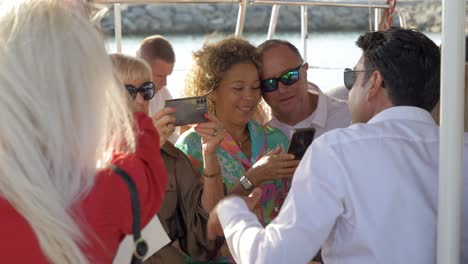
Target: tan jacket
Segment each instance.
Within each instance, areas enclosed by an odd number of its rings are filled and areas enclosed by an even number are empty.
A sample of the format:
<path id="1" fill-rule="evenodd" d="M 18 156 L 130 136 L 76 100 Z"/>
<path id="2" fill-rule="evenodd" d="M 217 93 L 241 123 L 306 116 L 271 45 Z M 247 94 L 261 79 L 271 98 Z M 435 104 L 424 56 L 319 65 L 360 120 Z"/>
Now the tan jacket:
<path id="1" fill-rule="evenodd" d="M 161 154 L 164 161 L 169 181 L 167 185 L 165 195 L 162 206 L 158 214 L 160 220 L 165 230 L 172 242 L 178 243 L 180 249 L 194 260 L 202 261 L 211 259 L 215 256 L 222 244 L 224 240 L 209 241 L 206 236 L 206 227 L 208 215 L 201 206 L 201 198 L 203 190 L 203 186 L 200 177 L 193 168 L 190 162 L 183 152 L 178 149 L 168 141 L 161 148 Z M 156 253 L 144 262 L 147 264 L 166 263 L 174 264 L 179 263 L 185 263 L 183 254 L 175 247 L 168 245 Z"/>

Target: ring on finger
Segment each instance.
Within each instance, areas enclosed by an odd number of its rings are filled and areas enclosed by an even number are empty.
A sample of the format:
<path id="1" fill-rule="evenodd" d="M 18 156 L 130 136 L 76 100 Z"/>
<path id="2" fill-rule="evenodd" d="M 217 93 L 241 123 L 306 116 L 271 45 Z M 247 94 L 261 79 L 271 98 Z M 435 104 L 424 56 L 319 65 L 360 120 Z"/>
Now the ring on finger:
<path id="1" fill-rule="evenodd" d="M 217 136 L 217 131 L 215 128 L 212 134 L 213 137 Z"/>
<path id="2" fill-rule="evenodd" d="M 166 134 L 170 134 L 171 132 L 171 130 L 167 125 L 166 123 L 164 126 L 164 133 Z"/>

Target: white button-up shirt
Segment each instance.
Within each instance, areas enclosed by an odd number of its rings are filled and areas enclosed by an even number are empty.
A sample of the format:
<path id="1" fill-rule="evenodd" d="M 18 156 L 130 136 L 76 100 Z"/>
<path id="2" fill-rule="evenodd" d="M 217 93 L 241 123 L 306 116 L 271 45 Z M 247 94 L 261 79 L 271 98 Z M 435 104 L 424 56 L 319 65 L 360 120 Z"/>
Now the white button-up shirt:
<path id="1" fill-rule="evenodd" d="M 438 128 L 428 112 L 416 107 L 392 107 L 378 114 L 366 124 L 358 124 L 342 129 L 337 129 L 325 134 L 313 142 L 306 153 L 295 173 L 291 189 L 277 217 L 265 228 L 261 226 L 255 215 L 250 212 L 241 198 L 231 197 L 221 202 L 217 210 L 230 249 L 237 263 L 307 263 L 317 252 L 322 245 L 322 257 L 327 264 L 407 263 L 416 264 L 436 263 L 436 250 L 439 135 Z M 462 210 L 462 263 L 468 263 L 468 134 L 465 134 L 464 178 Z"/>
<path id="2" fill-rule="evenodd" d="M 314 138 L 316 138 L 322 134 L 336 128 L 342 128 L 350 125 L 350 114 L 347 102 L 330 97 L 319 91 L 317 91 L 318 95 L 318 101 L 316 110 L 304 120 L 292 126 L 289 125 L 280 121 L 274 117 L 269 121 L 267 123 L 268 125 L 279 129 L 291 140 L 293 129 L 298 128 L 303 128 L 314 127 L 316 130 Z"/>

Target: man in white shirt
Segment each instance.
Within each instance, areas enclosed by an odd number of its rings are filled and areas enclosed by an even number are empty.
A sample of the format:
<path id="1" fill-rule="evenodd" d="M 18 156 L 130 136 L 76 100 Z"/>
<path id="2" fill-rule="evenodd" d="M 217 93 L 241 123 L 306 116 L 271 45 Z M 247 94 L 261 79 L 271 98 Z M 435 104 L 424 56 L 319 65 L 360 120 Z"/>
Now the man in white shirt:
<path id="1" fill-rule="evenodd" d="M 440 59 L 439 49 L 430 39 L 417 31 L 393 28 L 386 31 L 366 33 L 358 39 L 357 44 L 363 51 L 363 55 L 353 70 L 346 70 L 344 76 L 346 87 L 350 90 L 349 105 L 354 125 L 329 132 L 314 141 L 302 160 L 294 175 L 292 187 L 277 217 L 266 227 L 261 226 L 254 214 L 249 211 L 244 200 L 238 197 L 231 197 L 221 201 L 211 214 L 208 229 L 211 237 L 220 233 L 219 224 L 221 225 L 229 247 L 237 263 L 306 263 L 322 246 L 322 256 L 326 264 L 343 263 L 349 264 L 398 263 L 427 264 L 436 263 L 437 200 L 438 180 L 439 130 L 430 113 L 439 99 Z M 463 185 L 461 263 L 468 263 L 468 166 L 468 155 L 464 155 L 465 172 Z M 464 150 L 468 150 L 468 134 L 465 134 Z"/>
<path id="2" fill-rule="evenodd" d="M 149 112 L 152 114 L 163 109 L 164 101 L 173 98 L 170 92 L 167 88 L 167 77 L 172 74 L 175 62 L 175 54 L 171 44 L 167 39 L 159 35 L 154 35 L 144 39 L 137 51 L 137 57 L 144 59 L 150 66 L 152 70 L 152 75 L 156 93 L 149 103 Z M 179 130 L 177 127 L 168 140 L 174 144 L 179 135 Z"/>
<path id="3" fill-rule="evenodd" d="M 262 66 L 261 73 L 261 86 L 263 97 L 266 102 L 271 108 L 272 118 L 267 124 L 273 127 L 279 128 L 290 139 L 294 128 L 300 128 L 313 127 L 316 129 L 315 138 L 326 132 L 336 128 L 347 127 L 350 123 L 350 116 L 347 103 L 344 101 L 329 97 L 321 92 L 320 89 L 308 89 L 307 74 L 308 64 L 304 62 L 297 48 L 289 42 L 281 40 L 268 40 L 257 47 L 261 57 Z"/>

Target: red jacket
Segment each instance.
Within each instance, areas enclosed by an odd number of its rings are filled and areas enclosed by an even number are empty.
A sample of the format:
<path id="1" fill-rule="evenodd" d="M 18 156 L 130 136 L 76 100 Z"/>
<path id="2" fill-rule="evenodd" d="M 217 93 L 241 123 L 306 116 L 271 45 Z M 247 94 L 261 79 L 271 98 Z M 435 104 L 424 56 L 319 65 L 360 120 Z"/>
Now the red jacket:
<path id="1" fill-rule="evenodd" d="M 126 234 L 132 234 L 132 221 L 131 202 L 128 187 L 122 179 L 107 168 L 98 172 L 93 188 L 78 206 L 77 214 L 84 216 L 81 226 L 84 233 L 88 239 L 86 245 L 82 245 L 84 251 L 92 263 L 111 263 L 121 241 Z M 150 119 L 144 113 L 136 113 L 135 118 L 140 128 L 137 134 L 137 144 L 135 153 L 128 155 L 114 155 L 112 163 L 125 170 L 131 176 L 137 187 L 141 208 L 141 215 L 142 226 L 146 225 L 157 212 L 161 205 L 167 181 L 167 177 L 160 153 L 159 142 L 159 137 Z M 41 251 L 36 236 L 29 224 L 6 200 L 0 198 L 0 247 L 2 263 L 48 263 L 46 258 Z"/>

